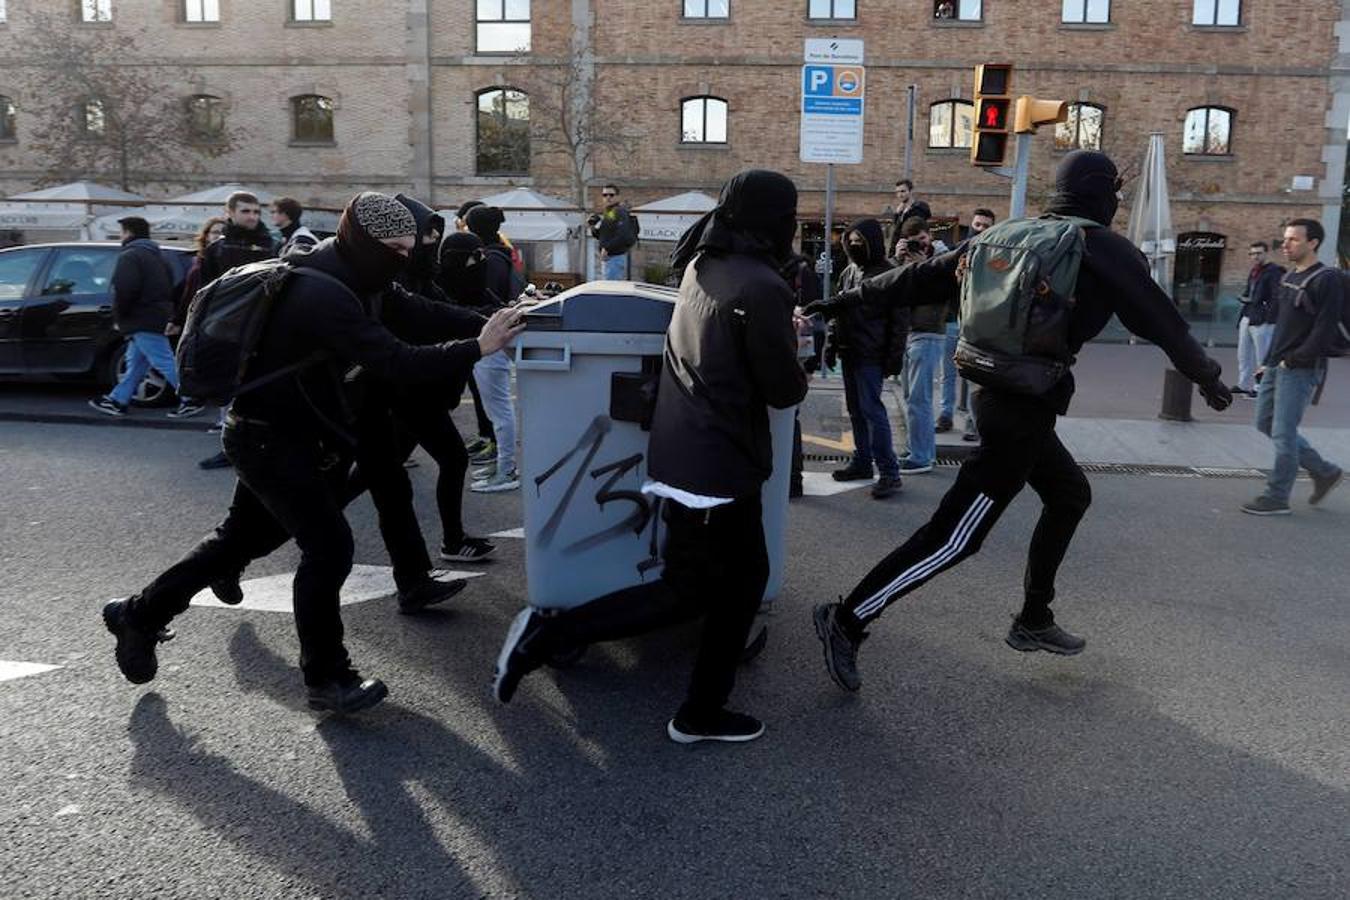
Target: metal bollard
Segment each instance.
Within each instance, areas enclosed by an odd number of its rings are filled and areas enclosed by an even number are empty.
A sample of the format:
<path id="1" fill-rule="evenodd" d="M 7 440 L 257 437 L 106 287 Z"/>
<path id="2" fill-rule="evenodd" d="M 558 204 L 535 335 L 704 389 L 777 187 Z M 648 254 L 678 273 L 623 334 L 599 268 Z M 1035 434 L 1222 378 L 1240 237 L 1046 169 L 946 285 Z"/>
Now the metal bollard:
<path id="1" fill-rule="evenodd" d="M 1159 418 L 1170 421 L 1188 422 L 1192 420 L 1191 410 L 1192 400 L 1192 382 L 1178 371 L 1170 368 L 1165 371 L 1163 388 L 1162 405 Z"/>

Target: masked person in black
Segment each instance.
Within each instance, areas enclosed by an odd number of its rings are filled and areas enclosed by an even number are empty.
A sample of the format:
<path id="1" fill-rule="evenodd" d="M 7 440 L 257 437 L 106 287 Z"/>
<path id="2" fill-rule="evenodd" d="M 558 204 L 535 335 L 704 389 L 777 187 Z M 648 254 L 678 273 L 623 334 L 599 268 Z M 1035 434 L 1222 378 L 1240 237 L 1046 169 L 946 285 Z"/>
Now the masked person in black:
<path id="1" fill-rule="evenodd" d="M 668 529 L 661 580 L 610 594 L 582 606 L 550 615 L 526 608 L 513 621 L 498 660 L 494 693 L 501 702 L 509 702 L 522 677 L 556 652 L 588 643 L 624 638 L 702 616 L 703 632 L 687 698 L 666 729 L 670 738 L 683 744 L 702 740 L 749 741 L 763 734 L 758 719 L 726 709 L 740 656 L 768 582 L 769 564 L 762 524 L 761 489 L 773 470 L 768 409 L 797 405 L 806 393 L 806 375 L 797 361 L 797 342 L 792 320 L 793 293 L 779 270 L 789 257 L 796 224 L 796 190 L 789 178 L 774 172 L 751 170 L 736 175 L 722 190 L 720 204 L 683 235 L 671 262 L 684 274 L 666 341 L 649 445 L 647 496 L 661 499 Z"/>
<path id="2" fill-rule="evenodd" d="M 296 269 L 312 269 L 326 277 L 295 275 L 274 306 L 249 373 L 251 380 L 300 365 L 296 371 L 236 396 L 228 415 L 222 442 L 240 478 L 225 520 L 183 559 L 129 599 L 108 602 L 103 611 L 104 622 L 117 639 L 116 660 L 124 676 L 135 684 L 149 682 L 157 672 L 156 644 L 163 628 L 188 606 L 193 596 L 219 579 L 236 574 L 247 562 L 274 547 L 276 524 L 295 539 L 302 558 L 294 578 L 294 607 L 309 705 L 314 709 L 352 712 L 377 703 L 388 693 L 381 681 L 359 677 L 344 647 L 338 594 L 353 564 L 354 542 L 332 482 L 347 475 L 343 463 L 353 443 L 342 381 L 347 367 L 357 364 L 393 382 L 444 382 L 461 375 L 482 353 L 500 350 L 519 330 L 518 314 L 506 313 L 488 321 L 478 339 L 415 347 L 397 340 L 376 318 L 377 301 L 406 263 L 416 228 L 411 212 L 388 196 L 370 192 L 358 195 L 343 212 L 337 236 L 293 260 Z"/>
<path id="3" fill-rule="evenodd" d="M 1089 482 L 1055 433 L 1056 416 L 1066 413 L 1075 386 L 1071 371 L 1040 396 L 983 387 L 972 397 L 982 443 L 966 461 L 931 519 L 869 572 L 841 603 L 816 606 L 814 620 L 831 677 L 842 687 L 855 692 L 861 685 L 855 658 L 868 626 L 892 603 L 977 551 L 999 517 L 1025 485 L 1031 485 L 1044 505 L 1032 538 L 1024 581 L 1025 601 L 1005 640 L 1013 649 L 1072 655 L 1082 651 L 1086 641 L 1058 627 L 1051 612 L 1057 570 L 1091 498 Z M 1085 248 L 1068 323 L 1068 348 L 1073 355 L 1115 316 L 1131 331 L 1163 348 L 1177 369 L 1199 385 L 1208 405 L 1221 411 L 1231 403 L 1231 393 L 1220 380 L 1220 365 L 1205 354 L 1171 301 L 1152 279 L 1143 255 L 1125 238 L 1109 229 L 1120 199 L 1118 170 L 1106 155 L 1089 151 L 1073 151 L 1060 164 L 1048 212 L 1091 220 L 1102 227 L 1084 227 Z M 932 259 L 897 268 L 819 304 L 828 315 L 860 302 L 904 306 L 958 298 L 957 267 L 969 244 Z"/>

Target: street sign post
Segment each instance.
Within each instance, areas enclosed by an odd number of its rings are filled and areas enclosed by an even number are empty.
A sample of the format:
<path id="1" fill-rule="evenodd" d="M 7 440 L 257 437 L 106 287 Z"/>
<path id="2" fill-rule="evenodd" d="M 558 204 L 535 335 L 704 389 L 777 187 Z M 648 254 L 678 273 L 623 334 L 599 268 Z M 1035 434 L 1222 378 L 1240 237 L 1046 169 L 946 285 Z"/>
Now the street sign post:
<path id="1" fill-rule="evenodd" d="M 800 160 L 810 163 L 822 163 L 827 166 L 826 177 L 825 242 L 823 285 L 824 295 L 829 296 L 831 276 L 831 242 L 833 223 L 834 188 L 833 165 L 838 164 L 861 164 L 863 157 L 865 90 L 863 40 L 854 39 L 806 39 L 801 79 L 800 130 Z"/>

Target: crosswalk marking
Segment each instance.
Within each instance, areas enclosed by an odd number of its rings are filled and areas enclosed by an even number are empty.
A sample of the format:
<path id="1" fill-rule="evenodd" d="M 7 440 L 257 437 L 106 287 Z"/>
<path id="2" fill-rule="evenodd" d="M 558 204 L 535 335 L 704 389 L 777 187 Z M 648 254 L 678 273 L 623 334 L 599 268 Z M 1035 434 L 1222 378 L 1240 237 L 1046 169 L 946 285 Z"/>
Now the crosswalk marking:
<path id="1" fill-rule="evenodd" d="M 60 666 L 32 663 L 0 660 L 0 682 L 40 674 L 62 668 Z"/>
<path id="2" fill-rule="evenodd" d="M 229 606 L 220 602 L 209 589 L 199 593 L 191 600 L 191 605 L 220 609 L 241 609 L 272 612 L 292 612 L 292 586 L 295 572 L 248 579 L 241 582 L 244 595 L 244 601 L 236 606 Z M 346 606 L 391 596 L 397 591 L 391 566 L 354 565 L 341 591 L 340 604 Z M 444 578 L 479 578 L 485 573 L 474 571 L 444 571 Z"/>
<path id="3" fill-rule="evenodd" d="M 870 486 L 874 483 L 874 479 L 843 482 L 834 481 L 830 473 L 807 471 L 803 473 L 803 492 L 805 496 L 822 497 L 827 497 Z"/>
<path id="4" fill-rule="evenodd" d="M 508 539 L 515 539 L 522 540 L 525 538 L 524 527 L 518 527 L 490 534 L 489 538 Z"/>

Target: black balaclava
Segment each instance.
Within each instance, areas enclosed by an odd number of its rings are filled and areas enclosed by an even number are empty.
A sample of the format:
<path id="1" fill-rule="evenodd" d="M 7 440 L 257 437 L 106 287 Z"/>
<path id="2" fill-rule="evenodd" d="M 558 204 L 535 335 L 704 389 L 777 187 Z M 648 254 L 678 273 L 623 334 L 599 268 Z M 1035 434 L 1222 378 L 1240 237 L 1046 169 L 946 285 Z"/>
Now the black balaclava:
<path id="1" fill-rule="evenodd" d="M 853 223 L 843 235 L 843 243 L 846 254 L 850 260 L 861 268 L 866 268 L 886 258 L 883 227 L 877 219 L 865 218 Z M 848 238 L 854 232 L 862 235 L 866 242 L 866 247 L 861 253 L 849 243 Z"/>
<path id="2" fill-rule="evenodd" d="M 478 236 L 486 244 L 500 243 L 499 230 L 504 221 L 504 214 L 500 208 L 481 205 L 470 210 L 466 219 L 466 223 L 470 232 Z"/>
<path id="3" fill-rule="evenodd" d="M 1050 198 L 1047 211 L 1056 214 L 1083 217 L 1109 227 L 1118 209 L 1118 171 L 1111 159 L 1103 153 L 1084 150 L 1075 150 L 1066 155 L 1056 170 L 1055 189 Z"/>
<path id="4" fill-rule="evenodd" d="M 374 192 L 362 192 L 349 202 L 340 219 L 336 239 L 336 250 L 352 269 L 357 281 L 356 287 L 361 294 L 369 294 L 384 290 L 408 263 L 404 256 L 381 242 L 384 238 L 415 237 L 416 222 L 407 208 L 391 197 Z"/>
<path id="5" fill-rule="evenodd" d="M 483 244 L 480 238 L 470 232 L 458 232 L 448 236 L 443 240 L 440 250 L 441 285 L 451 300 L 462 305 L 471 306 L 483 306 L 486 283 L 486 269 L 483 258 Z"/>
<path id="6" fill-rule="evenodd" d="M 681 272 L 698 251 L 707 249 L 767 256 L 777 267 L 790 257 L 796 228 L 797 191 L 792 181 L 782 174 L 767 170 L 744 170 L 733 177 L 722 188 L 718 206 L 702 217 L 682 235 L 672 255 L 672 268 Z"/>
<path id="7" fill-rule="evenodd" d="M 433 281 L 437 275 L 439 242 L 430 244 L 424 243 L 424 237 L 433 232 L 444 237 L 444 219 L 432 209 L 418 200 L 399 193 L 394 198 L 412 213 L 416 226 L 415 245 L 410 255 L 407 267 L 409 275 L 417 282 Z"/>

